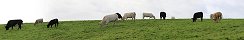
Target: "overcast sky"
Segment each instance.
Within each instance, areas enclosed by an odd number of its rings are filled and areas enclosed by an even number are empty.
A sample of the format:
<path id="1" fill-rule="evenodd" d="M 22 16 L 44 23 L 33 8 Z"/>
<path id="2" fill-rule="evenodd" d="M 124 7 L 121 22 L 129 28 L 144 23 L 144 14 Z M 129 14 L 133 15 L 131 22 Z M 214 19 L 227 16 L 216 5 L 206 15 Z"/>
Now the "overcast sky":
<path id="1" fill-rule="evenodd" d="M 136 12 L 137 16 L 135 16 L 139 19 L 143 18 L 142 17 L 142 14 L 143 12 L 152 13 L 157 17 L 155 18 L 159 18 L 159 12 L 163 11 L 167 13 L 167 18 L 169 18 L 173 16 L 177 18 L 191 18 L 195 12 L 201 11 L 204 12 L 204 18 L 209 18 L 209 14 L 219 11 L 223 13 L 224 18 L 244 18 L 242 11 L 244 10 L 244 0 L 0 0 L 0 21 L 1 25 L 2 23 L 6 24 L 8 20 L 15 19 L 21 19 L 25 22 L 33 22 L 37 19 L 42 18 L 44 18 L 45 21 L 48 21 L 54 18 L 57 18 L 61 20 L 101 20 L 103 16 L 110 14 L 116 13 L 117 12 L 122 14 L 122 15 L 127 12 Z"/>

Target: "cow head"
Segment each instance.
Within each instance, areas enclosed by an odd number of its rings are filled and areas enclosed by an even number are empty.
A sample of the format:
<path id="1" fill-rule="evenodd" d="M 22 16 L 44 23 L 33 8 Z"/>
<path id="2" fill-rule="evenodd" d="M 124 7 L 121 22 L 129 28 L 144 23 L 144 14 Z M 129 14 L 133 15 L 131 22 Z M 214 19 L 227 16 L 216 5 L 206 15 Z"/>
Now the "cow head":
<path id="1" fill-rule="evenodd" d="M 47 27 L 48 29 L 50 25 L 48 23 Z"/>
<path id="2" fill-rule="evenodd" d="M 155 16 L 152 17 L 155 19 Z"/>
<path id="3" fill-rule="evenodd" d="M 5 26 L 5 29 L 8 30 L 9 30 L 10 27 Z"/>
<path id="4" fill-rule="evenodd" d="M 196 18 L 191 18 L 193 21 L 194 23 L 196 20 Z"/>
<path id="5" fill-rule="evenodd" d="M 122 19 L 122 17 L 119 13 L 115 13 L 117 14 L 119 19 Z"/>

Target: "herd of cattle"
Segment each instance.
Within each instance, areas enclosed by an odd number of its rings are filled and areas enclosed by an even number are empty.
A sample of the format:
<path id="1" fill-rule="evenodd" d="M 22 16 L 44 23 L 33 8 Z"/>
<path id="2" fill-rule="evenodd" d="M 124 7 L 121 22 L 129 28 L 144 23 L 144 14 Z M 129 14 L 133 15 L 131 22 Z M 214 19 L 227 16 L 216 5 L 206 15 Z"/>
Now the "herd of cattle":
<path id="1" fill-rule="evenodd" d="M 7 29 L 8 31 L 11 26 L 13 30 L 13 28 L 16 24 L 17 26 L 18 24 L 18 29 L 21 29 L 21 24 L 22 26 L 23 22 L 21 19 L 17 19 L 13 20 L 9 20 L 5 27 L 6 31 Z M 47 27 L 48 29 L 51 25 L 51 28 L 54 24 L 56 28 L 57 27 L 59 23 L 57 18 L 52 20 L 48 23 Z M 43 23 L 43 19 L 37 19 L 34 24 L 34 26 L 39 23 Z"/>
<path id="2" fill-rule="evenodd" d="M 136 13 L 134 12 L 128 12 L 127 14 L 126 12 L 122 18 L 121 14 L 117 13 L 104 16 L 101 22 L 99 23 L 101 26 L 102 27 L 106 26 L 109 22 L 114 22 L 118 20 L 119 19 L 124 20 L 128 20 L 126 19 L 130 18 L 135 21 L 136 15 Z M 21 24 L 22 26 L 23 22 L 21 19 L 17 19 L 13 20 L 9 20 L 5 27 L 7 31 L 8 30 L 9 30 L 10 27 L 12 27 L 12 30 L 14 26 L 17 25 L 18 25 L 19 28 L 17 29 L 21 29 Z M 210 17 L 214 22 L 218 23 L 222 18 L 222 13 L 220 12 L 215 12 L 215 13 L 210 15 Z M 194 23 L 197 19 L 197 18 L 201 18 L 201 22 L 203 18 L 203 12 L 196 12 L 193 16 L 192 20 L 193 20 Z M 57 27 L 59 23 L 57 18 L 55 19 L 54 19 L 48 22 L 50 23 L 47 24 L 47 28 L 49 28 L 51 25 L 51 28 L 54 24 L 56 28 Z M 155 16 L 151 13 L 143 13 L 143 20 L 145 16 L 146 17 L 147 17 L 155 19 Z M 163 18 L 165 21 L 166 17 L 166 13 L 164 12 L 160 12 L 160 18 L 161 20 Z M 38 24 L 39 23 L 43 23 L 43 19 L 37 19 L 34 24 L 34 26 Z M 175 19 L 175 17 L 170 18 L 173 19 Z"/>
<path id="3" fill-rule="evenodd" d="M 127 21 L 127 18 L 132 18 L 132 20 L 135 20 L 136 14 L 135 12 L 128 12 L 130 13 L 125 13 L 123 17 L 118 13 L 114 14 L 107 15 L 103 17 L 102 21 L 100 23 L 101 27 L 107 26 L 106 25 L 110 22 L 114 22 L 118 20 L 118 19 L 125 20 L 126 19 Z M 211 19 L 215 21 L 214 22 L 218 23 L 222 18 L 222 13 L 221 12 L 217 12 L 215 13 L 210 15 Z M 201 22 L 203 18 L 203 12 L 196 12 L 193 16 L 192 20 L 194 21 L 192 22 L 196 22 L 197 18 L 201 18 Z M 145 16 L 146 17 L 153 18 L 155 19 L 155 16 L 151 13 L 143 13 L 143 20 Z M 166 13 L 164 12 L 160 12 L 160 18 L 161 20 L 163 17 L 164 21 L 166 17 Z M 173 19 L 175 19 L 175 17 L 170 18 Z"/>

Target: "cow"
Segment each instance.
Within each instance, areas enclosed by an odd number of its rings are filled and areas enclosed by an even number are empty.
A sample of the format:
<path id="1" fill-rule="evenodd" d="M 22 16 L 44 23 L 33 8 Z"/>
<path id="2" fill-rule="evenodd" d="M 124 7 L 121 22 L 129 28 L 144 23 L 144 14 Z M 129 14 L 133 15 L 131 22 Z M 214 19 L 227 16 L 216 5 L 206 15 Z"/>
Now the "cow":
<path id="1" fill-rule="evenodd" d="M 116 21 L 120 18 L 121 14 L 120 16 L 117 12 L 116 14 L 112 14 L 104 16 L 101 22 L 99 23 L 101 26 L 102 27 L 106 26 L 109 22 L 115 22 Z"/>
<path id="2" fill-rule="evenodd" d="M 17 29 L 21 29 L 21 24 L 22 26 L 23 22 L 21 19 L 17 19 L 13 20 L 9 20 L 5 27 L 7 31 L 8 30 L 9 30 L 10 27 L 12 27 L 12 30 L 14 26 L 17 25 L 18 25 L 19 28 Z"/>
<path id="3" fill-rule="evenodd" d="M 162 19 L 162 16 L 164 21 L 166 17 L 166 13 L 164 12 L 160 12 L 160 19 Z"/>
<path id="4" fill-rule="evenodd" d="M 146 17 L 153 18 L 155 19 L 155 16 L 151 13 L 143 13 L 143 20 L 145 16 Z"/>
<path id="5" fill-rule="evenodd" d="M 43 23 L 43 19 L 37 19 L 34 24 L 34 26 L 39 23 Z"/>
<path id="6" fill-rule="evenodd" d="M 59 23 L 57 18 L 52 20 L 48 23 L 47 27 L 48 29 L 51 25 L 52 28 L 52 25 L 56 25 L 54 26 L 57 27 Z"/>
<path id="7" fill-rule="evenodd" d="M 136 13 L 134 12 L 128 12 L 130 13 L 125 13 L 123 17 L 122 16 L 122 20 L 126 20 L 125 19 L 127 20 L 127 18 L 133 18 L 131 19 L 135 21 Z"/>
<path id="8" fill-rule="evenodd" d="M 197 19 L 197 18 L 201 18 L 201 22 L 203 18 L 203 12 L 196 12 L 193 16 L 192 20 L 193 20 L 194 23 Z"/>
<path id="9" fill-rule="evenodd" d="M 173 20 L 177 18 L 173 17 L 171 17 L 172 20 L 173 18 Z"/>
<path id="10" fill-rule="evenodd" d="M 219 23 L 222 18 L 222 13 L 220 12 L 215 12 L 215 13 L 210 15 L 212 20 L 214 20 L 215 23 Z"/>

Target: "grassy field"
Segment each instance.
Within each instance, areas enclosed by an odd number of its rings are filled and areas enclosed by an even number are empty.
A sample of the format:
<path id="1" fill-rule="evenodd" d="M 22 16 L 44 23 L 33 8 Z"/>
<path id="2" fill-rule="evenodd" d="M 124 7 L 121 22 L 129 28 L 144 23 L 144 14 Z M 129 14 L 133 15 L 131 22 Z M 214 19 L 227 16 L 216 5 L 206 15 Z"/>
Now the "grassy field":
<path id="1" fill-rule="evenodd" d="M 15 27 L 12 31 L 12 29 L 6 31 L 4 27 L 4 25 L 0 25 L 0 39 L 3 40 L 49 40 L 82 40 L 86 39 L 93 40 L 121 40 L 119 39 L 126 40 L 226 40 L 230 39 L 237 40 L 244 40 L 244 20 L 240 19 L 226 19 L 221 21 L 221 23 L 214 23 L 210 20 L 203 20 L 203 22 L 198 21 L 193 23 L 192 20 L 188 19 L 183 19 L 179 20 L 136 20 L 135 22 L 130 20 L 128 21 L 117 21 L 116 24 L 112 25 L 112 23 L 107 26 L 109 27 L 105 27 L 101 28 L 98 24 L 100 22 L 99 20 L 91 21 L 70 21 L 60 22 L 60 23 L 59 27 L 47 28 L 46 25 L 47 23 L 40 24 L 37 26 L 32 25 L 34 24 L 23 24 L 23 28 L 20 30 L 16 29 L 19 27 Z"/>

